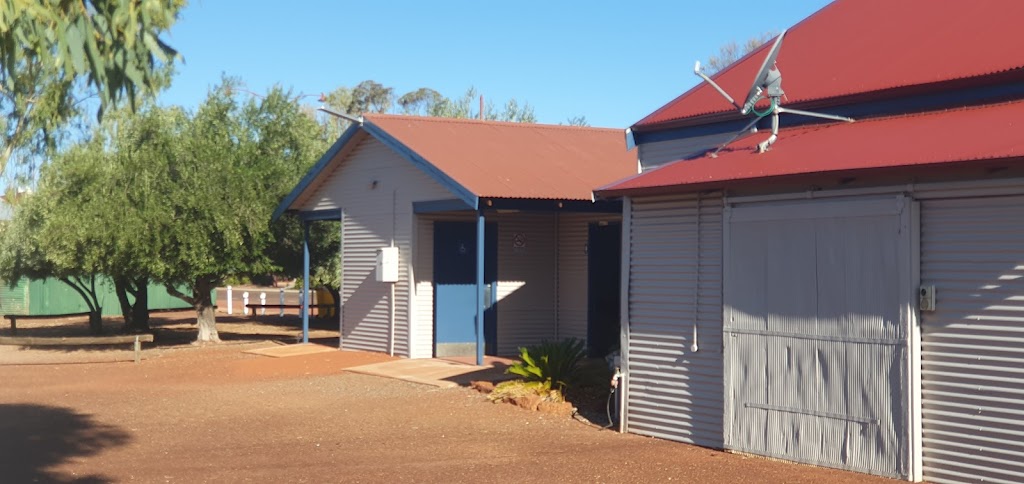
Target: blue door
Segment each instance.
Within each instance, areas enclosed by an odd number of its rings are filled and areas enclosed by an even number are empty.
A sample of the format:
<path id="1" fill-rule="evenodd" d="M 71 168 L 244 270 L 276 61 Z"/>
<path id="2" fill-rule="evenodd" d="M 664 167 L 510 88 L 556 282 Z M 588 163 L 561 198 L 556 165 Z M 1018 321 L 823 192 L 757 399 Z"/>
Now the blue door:
<path id="1" fill-rule="evenodd" d="M 476 270 L 477 228 L 475 222 L 439 222 L 434 222 L 434 312 L 435 356 L 467 356 L 476 354 Z M 485 308 L 484 327 L 485 353 L 492 356 L 496 351 L 496 304 L 491 303 L 490 295 L 495 287 L 497 258 L 497 229 L 495 224 L 486 224 L 485 229 Z"/>

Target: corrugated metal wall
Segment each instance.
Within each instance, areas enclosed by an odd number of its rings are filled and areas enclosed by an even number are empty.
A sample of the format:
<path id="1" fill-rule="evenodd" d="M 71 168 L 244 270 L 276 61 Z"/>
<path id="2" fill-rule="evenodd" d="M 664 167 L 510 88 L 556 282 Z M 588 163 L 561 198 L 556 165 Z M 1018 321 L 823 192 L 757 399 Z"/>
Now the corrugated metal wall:
<path id="1" fill-rule="evenodd" d="M 910 208 L 903 198 L 887 197 L 869 200 L 793 202 L 736 206 L 727 212 L 726 265 L 724 290 L 726 349 L 726 446 L 736 450 L 809 463 L 891 476 L 906 476 L 909 471 L 908 440 L 908 315 L 910 261 Z"/>
<path id="2" fill-rule="evenodd" d="M 924 479 L 931 482 L 1024 482 L 1024 196 L 947 200 L 930 200 L 922 203 L 921 234 L 921 283 L 936 285 L 937 311 L 922 311 L 922 370 Z"/>
<path id="3" fill-rule="evenodd" d="M 497 339 L 499 355 L 517 355 L 519 347 L 537 344 L 546 339 L 555 339 L 557 318 L 556 295 L 557 234 L 556 216 L 552 214 L 536 214 L 516 213 L 512 214 L 501 214 L 489 219 L 498 221 Z M 515 242 L 517 235 L 525 244 L 517 246 Z"/>
<path id="4" fill-rule="evenodd" d="M 628 383 L 626 409 L 626 429 L 631 432 L 717 448 L 723 447 L 722 321 L 722 197 L 717 194 L 633 199 L 629 226 L 623 230 L 629 230 L 628 347 Z"/>
<path id="5" fill-rule="evenodd" d="M 689 158 L 706 153 L 710 149 L 715 149 L 735 134 L 733 130 L 723 133 L 659 141 L 645 142 L 638 145 L 639 160 L 643 171 L 649 170 L 673 161 Z"/>
<path id="6" fill-rule="evenodd" d="M 559 214 L 558 219 L 558 259 L 557 264 L 558 272 L 557 303 L 558 325 L 556 331 L 556 338 L 575 338 L 586 341 L 588 324 L 588 256 L 587 252 L 588 228 L 593 216 L 586 214 Z"/>
<path id="7" fill-rule="evenodd" d="M 0 313 L 5 314 L 28 314 L 29 298 L 28 284 L 26 280 L 22 279 L 12 288 L 7 281 L 0 281 Z"/>
<path id="8" fill-rule="evenodd" d="M 308 198 L 301 210 L 334 210 L 344 206 L 345 213 L 344 240 L 344 311 L 343 344 L 345 348 L 385 352 L 389 345 L 390 307 L 388 283 L 376 282 L 374 274 L 377 248 L 390 245 L 392 238 L 399 249 L 399 282 L 395 284 L 395 351 L 397 355 L 410 356 L 409 334 L 422 335 L 422 324 L 432 326 L 432 320 L 410 319 L 410 287 L 409 279 L 414 218 L 412 212 L 412 202 L 452 199 L 453 195 L 412 164 L 373 138 L 366 137 Z M 432 345 L 433 341 L 412 343 L 417 349 L 416 356 L 424 356 L 421 351 L 424 344 Z"/>

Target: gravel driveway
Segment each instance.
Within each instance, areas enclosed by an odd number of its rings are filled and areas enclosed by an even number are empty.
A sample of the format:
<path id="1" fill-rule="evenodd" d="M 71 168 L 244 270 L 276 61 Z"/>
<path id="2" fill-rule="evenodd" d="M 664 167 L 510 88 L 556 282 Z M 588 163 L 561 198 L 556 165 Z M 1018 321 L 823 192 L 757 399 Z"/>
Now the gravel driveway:
<path id="1" fill-rule="evenodd" d="M 390 379 L 346 373 L 343 368 L 387 359 L 383 355 L 349 352 L 335 352 L 277 359 L 241 353 L 245 345 L 167 349 L 139 364 L 111 363 L 3 365 L 0 358 L 0 478 L 5 482 L 661 482 L 886 482 L 869 476 L 724 453 L 686 445 L 597 429 L 573 420 L 537 414 L 506 405 L 488 403 L 483 396 L 465 388 L 439 389 Z"/>

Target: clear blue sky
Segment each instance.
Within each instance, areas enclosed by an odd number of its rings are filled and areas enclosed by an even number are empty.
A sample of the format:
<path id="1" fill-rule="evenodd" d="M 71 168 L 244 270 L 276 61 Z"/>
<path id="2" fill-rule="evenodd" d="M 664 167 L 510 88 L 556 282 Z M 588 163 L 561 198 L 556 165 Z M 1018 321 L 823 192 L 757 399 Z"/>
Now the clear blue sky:
<path id="1" fill-rule="evenodd" d="M 223 73 L 241 78 L 250 90 L 261 92 L 276 82 L 299 93 L 321 93 L 370 79 L 395 88 L 397 95 L 422 87 L 431 87 L 450 97 L 459 97 L 471 85 L 497 104 L 512 97 L 532 104 L 541 123 L 561 123 L 570 117 L 584 115 L 591 125 L 625 128 L 696 84 L 692 62 L 705 59 L 727 41 L 742 41 L 758 33 L 785 29 L 829 3 L 825 0 L 792 0 L 770 3 L 750 0 L 632 2 L 559 0 L 469 1 L 379 1 L 315 0 L 286 2 L 265 0 L 239 1 L 192 0 L 167 39 L 186 58 L 169 90 L 161 95 L 161 103 L 195 107 Z"/>

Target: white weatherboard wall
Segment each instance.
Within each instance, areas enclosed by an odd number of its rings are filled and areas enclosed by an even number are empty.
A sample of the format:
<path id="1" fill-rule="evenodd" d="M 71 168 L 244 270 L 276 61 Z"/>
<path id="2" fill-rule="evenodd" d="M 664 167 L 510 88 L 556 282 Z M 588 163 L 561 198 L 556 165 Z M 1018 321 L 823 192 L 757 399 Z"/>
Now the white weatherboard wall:
<path id="1" fill-rule="evenodd" d="M 633 198 L 623 231 L 628 231 L 628 296 L 625 302 L 628 346 L 625 428 L 630 432 L 717 448 L 723 447 L 722 323 L 722 197 L 716 194 Z"/>
<path id="2" fill-rule="evenodd" d="M 556 291 L 557 269 L 557 229 L 555 214 L 516 214 L 501 214 L 489 219 L 498 221 L 497 266 L 497 339 L 499 355 L 517 355 L 519 347 L 532 345 L 555 338 L 557 325 Z"/>
<path id="3" fill-rule="evenodd" d="M 887 196 L 847 200 L 819 200 L 738 205 L 726 211 L 724 308 L 725 332 L 725 435 L 727 448 L 774 457 L 889 476 L 910 475 L 910 364 L 909 335 L 915 320 L 911 310 L 913 204 L 902 196 Z"/>
<path id="4" fill-rule="evenodd" d="M 327 177 L 299 210 L 337 210 L 342 207 L 345 211 L 343 269 L 344 325 L 342 335 L 344 348 L 388 352 L 390 318 L 389 283 L 376 282 L 374 274 L 377 249 L 389 245 L 393 239 L 399 250 L 399 282 L 395 283 L 395 354 L 413 357 L 430 357 L 421 353 L 424 343 L 415 339 L 423 333 L 410 319 L 410 263 L 412 259 L 413 218 L 412 202 L 452 199 L 453 195 L 418 168 L 375 139 L 366 136 Z M 410 345 L 410 326 L 413 339 Z"/>
<path id="5" fill-rule="evenodd" d="M 924 479 L 931 482 L 1024 482 L 1024 300 L 1024 196 L 923 201 L 921 221 L 921 284 L 935 285 L 937 297 L 936 312 L 922 311 L 922 368 Z"/>

